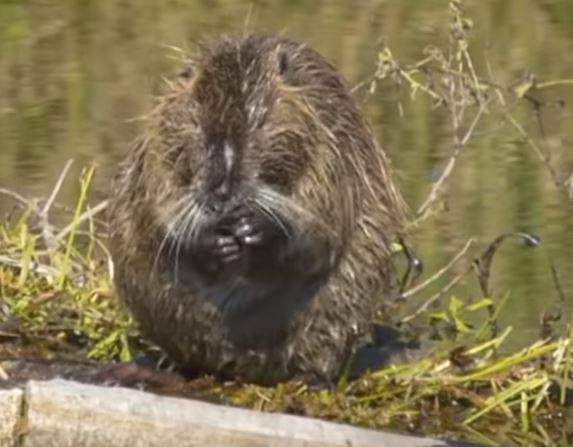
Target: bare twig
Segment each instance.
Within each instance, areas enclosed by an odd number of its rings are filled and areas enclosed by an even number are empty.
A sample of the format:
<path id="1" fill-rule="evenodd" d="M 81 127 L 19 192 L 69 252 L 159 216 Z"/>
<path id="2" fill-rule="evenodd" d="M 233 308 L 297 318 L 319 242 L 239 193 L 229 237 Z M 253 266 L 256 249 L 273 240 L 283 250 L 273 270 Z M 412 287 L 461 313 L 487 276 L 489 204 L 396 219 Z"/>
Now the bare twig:
<path id="1" fill-rule="evenodd" d="M 109 202 L 108 200 L 104 200 L 94 207 L 89 209 L 82 214 L 80 216 L 75 224 L 70 224 L 60 231 L 55 237 L 56 241 L 60 241 L 67 236 L 74 227 L 90 219 L 107 208 Z"/>
<path id="2" fill-rule="evenodd" d="M 470 238 L 463 247 L 446 266 L 445 266 L 423 282 L 412 288 L 404 292 L 402 295 L 403 298 L 407 298 L 416 294 L 441 277 L 453 267 L 467 252 L 470 248 L 475 242 L 474 238 Z"/>
<path id="3" fill-rule="evenodd" d="M 526 233 L 504 233 L 487 246 L 486 250 L 477 258 L 473 261 L 469 267 L 459 274 L 443 288 L 423 303 L 416 311 L 400 320 L 401 323 L 406 323 L 427 311 L 428 308 L 446 293 L 473 269 L 475 269 L 477 274 L 481 289 L 484 296 L 490 297 L 492 292 L 489 286 L 489 280 L 492 261 L 498 249 L 506 238 L 511 237 L 518 237 L 524 241 L 528 246 L 538 246 L 539 240 L 535 237 Z M 449 264 L 423 283 L 405 293 L 410 296 L 417 292 L 427 285 L 441 276 L 447 271 L 467 252 L 471 245 L 476 241 L 470 238 L 460 252 L 451 260 Z"/>
<path id="4" fill-rule="evenodd" d="M 563 182 L 559 180 L 558 176 L 555 170 L 550 163 L 550 156 L 542 151 L 542 150 L 533 139 L 525 130 L 521 124 L 511 115 L 511 114 L 507 113 L 504 115 L 509 122 L 517 131 L 524 139 L 527 144 L 531 147 L 540 160 L 544 165 L 548 171 L 552 179 L 555 186 L 560 189 L 564 191 L 564 186 Z"/>
<path id="5" fill-rule="evenodd" d="M 444 287 L 442 289 L 427 300 L 414 312 L 402 318 L 400 321 L 401 324 L 405 324 L 427 311 L 431 305 L 432 305 L 442 297 L 457 284 L 472 270 L 470 266 L 461 273 L 457 275 Z"/>
<path id="6" fill-rule="evenodd" d="M 61 173 L 49 197 L 41 211 L 38 212 L 39 224 L 45 244 L 50 250 L 57 246 L 58 242 L 54 235 L 53 227 L 49 221 L 49 212 L 54 202 L 57 195 L 61 189 L 62 185 L 73 162 L 73 160 L 68 160 Z"/>
<path id="7" fill-rule="evenodd" d="M 564 80 L 560 80 L 548 81 L 540 83 L 536 83 L 534 87 L 538 90 L 549 88 L 561 85 L 573 85 L 573 79 L 562 79 Z"/>
<path id="8" fill-rule="evenodd" d="M 359 82 L 351 88 L 350 87 L 350 92 L 353 94 L 357 92 L 363 88 L 367 85 L 371 84 L 376 78 L 376 74 L 372 74 L 374 75 L 371 75 L 367 78 Z"/>
<path id="9" fill-rule="evenodd" d="M 438 180 L 434 185 L 427 198 L 419 208 L 417 212 L 418 216 L 422 216 L 427 212 L 429 208 L 437 198 L 440 191 L 445 181 L 451 173 L 455 165 L 457 159 L 463 148 L 467 143 L 471 137 L 486 107 L 486 103 L 482 103 L 479 108 L 469 128 L 462 139 L 459 138 L 454 128 L 455 136 L 455 148 L 442 174 Z M 452 113 L 455 122 L 458 122 L 454 111 Z"/>
<path id="10" fill-rule="evenodd" d="M 493 296 L 493 292 L 489 284 L 492 263 L 496 253 L 506 239 L 510 237 L 515 237 L 521 239 L 528 247 L 535 247 L 539 246 L 540 242 L 539 238 L 531 234 L 520 232 L 508 232 L 502 234 L 496 238 L 488 245 L 479 258 L 475 258 L 473 265 L 475 269 L 483 296 L 488 297 Z"/>
<path id="11" fill-rule="evenodd" d="M 47 265 L 41 264 L 34 261 L 30 261 L 28 266 L 28 270 L 35 272 L 42 276 L 51 278 L 55 278 L 59 274 L 58 270 Z M 6 265 L 10 267 L 22 268 L 22 260 L 0 255 L 0 264 Z"/>
<path id="12" fill-rule="evenodd" d="M 19 194 L 13 191 L 4 188 L 0 188 L 0 194 L 3 194 L 11 197 L 21 204 L 29 207 L 34 208 L 33 203 Z"/>
<path id="13" fill-rule="evenodd" d="M 54 187 L 40 214 L 43 216 L 47 216 L 52 205 L 57 195 L 58 194 L 70 168 L 74 161 L 70 159 L 66 163 L 66 164 L 62 170 Z"/>
<path id="14" fill-rule="evenodd" d="M 559 305 L 562 309 L 566 302 L 566 296 L 560 281 L 558 272 L 556 267 L 550 257 L 548 257 L 548 260 L 552 277 L 558 300 Z"/>

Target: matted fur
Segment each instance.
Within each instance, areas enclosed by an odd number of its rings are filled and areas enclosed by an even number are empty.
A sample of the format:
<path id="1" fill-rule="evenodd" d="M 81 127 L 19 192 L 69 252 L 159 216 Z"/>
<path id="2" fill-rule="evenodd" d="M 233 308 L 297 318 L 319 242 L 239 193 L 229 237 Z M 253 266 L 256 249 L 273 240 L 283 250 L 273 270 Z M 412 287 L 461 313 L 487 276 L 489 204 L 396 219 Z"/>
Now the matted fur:
<path id="1" fill-rule="evenodd" d="M 389 245 L 404 224 L 405 206 L 391 179 L 390 167 L 339 75 L 316 51 L 281 37 L 253 36 L 241 38 L 224 38 L 202 48 L 179 79 L 173 82 L 149 118 L 147 128 L 131 149 L 115 182 L 111 211 L 112 249 L 118 293 L 138 320 L 145 334 L 168 352 L 180 365 L 196 370 L 267 383 L 294 377 L 331 379 L 341 371 L 360 338 L 370 330 L 372 318 L 384 295 L 388 294 L 395 281 Z M 247 205 L 289 225 L 289 236 L 314 247 L 300 265 L 310 271 L 318 264 L 329 267 L 324 285 L 291 316 L 271 346 L 244 347 L 226 325 L 219 308 L 202 295 L 201 287 L 184 287 L 166 273 L 168 257 L 177 257 L 185 242 L 198 236 L 206 220 L 206 191 L 216 169 L 206 147 L 214 137 L 235 142 L 242 199 Z"/>

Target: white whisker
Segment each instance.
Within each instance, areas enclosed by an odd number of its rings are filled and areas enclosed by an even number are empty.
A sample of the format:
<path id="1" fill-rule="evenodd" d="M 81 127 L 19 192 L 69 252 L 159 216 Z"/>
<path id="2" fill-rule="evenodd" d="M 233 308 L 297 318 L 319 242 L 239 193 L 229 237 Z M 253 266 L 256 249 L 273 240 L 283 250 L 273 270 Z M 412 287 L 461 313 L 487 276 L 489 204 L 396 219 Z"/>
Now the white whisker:
<path id="1" fill-rule="evenodd" d="M 169 225 L 167 230 L 163 236 L 162 240 L 156 252 L 152 266 L 152 272 L 157 272 L 158 263 L 160 258 L 160 256 L 168 242 L 171 243 L 170 238 L 173 233 L 173 229 L 177 222 L 182 211 L 178 211 L 175 218 L 174 223 Z M 177 201 L 173 208 L 175 210 L 185 204 L 187 198 L 183 197 Z"/>
<path id="2" fill-rule="evenodd" d="M 156 252 L 152 270 L 157 271 L 157 269 L 160 257 L 166 252 L 168 258 L 174 259 L 174 270 L 175 282 L 178 283 L 179 265 L 179 260 L 182 246 L 186 244 L 188 240 L 198 233 L 199 230 L 194 227 L 200 222 L 201 207 L 195 198 L 187 195 L 179 200 L 173 208 L 175 210 L 182 208 L 176 212 L 175 216 L 168 226 L 160 244 Z"/>
<path id="3" fill-rule="evenodd" d="M 255 204 L 264 212 L 271 217 L 274 221 L 278 223 L 275 217 L 280 215 L 282 221 L 292 222 L 295 230 L 302 227 L 300 223 L 301 220 L 312 223 L 321 228 L 328 233 L 335 234 L 335 231 L 330 227 L 328 223 L 314 215 L 312 212 L 302 207 L 286 196 L 268 187 L 260 186 L 256 197 Z"/>

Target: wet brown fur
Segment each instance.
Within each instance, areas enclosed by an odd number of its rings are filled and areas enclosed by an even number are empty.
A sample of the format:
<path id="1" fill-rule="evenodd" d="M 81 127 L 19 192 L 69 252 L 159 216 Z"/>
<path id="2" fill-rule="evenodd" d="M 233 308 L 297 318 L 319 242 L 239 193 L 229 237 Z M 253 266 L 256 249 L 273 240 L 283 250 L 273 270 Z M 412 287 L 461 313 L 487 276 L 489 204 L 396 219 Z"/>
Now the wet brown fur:
<path id="1" fill-rule="evenodd" d="M 315 51 L 284 38 L 252 36 L 244 38 L 224 38 L 202 49 L 181 78 L 173 82 L 150 117 L 146 132 L 132 147 L 115 184 L 111 222 L 116 285 L 120 295 L 139 322 L 145 334 L 182 365 L 192 369 L 267 383 L 294 377 L 331 379 L 340 373 L 360 338 L 370 330 L 372 316 L 395 282 L 389 246 L 404 224 L 405 206 L 392 181 L 390 167 L 339 75 Z M 161 255 L 161 234 L 186 206 L 185 197 L 200 197 L 210 177 L 209 159 L 201 154 L 211 132 L 218 137 L 241 140 L 237 178 L 248 186 L 246 196 L 256 196 L 264 181 L 274 185 L 271 201 L 276 211 L 306 238 L 320 241 L 318 260 L 329 256 L 329 280 L 307 304 L 291 318 L 279 342 L 272 347 L 239 348 L 214 305 L 202 298 L 200 290 L 190 293 L 165 275 Z M 200 203 L 189 207 L 186 214 L 199 216 L 189 227 L 200 224 Z M 312 261 L 303 268 L 313 270 Z M 281 63 L 289 67 L 281 73 Z"/>

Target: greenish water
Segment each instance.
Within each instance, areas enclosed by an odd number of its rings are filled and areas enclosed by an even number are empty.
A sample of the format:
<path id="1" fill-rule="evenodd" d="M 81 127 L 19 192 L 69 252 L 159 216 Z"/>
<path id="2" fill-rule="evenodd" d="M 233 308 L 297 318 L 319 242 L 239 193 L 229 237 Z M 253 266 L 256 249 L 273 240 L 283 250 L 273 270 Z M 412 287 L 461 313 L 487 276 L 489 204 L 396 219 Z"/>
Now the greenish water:
<path id="1" fill-rule="evenodd" d="M 194 42 L 223 33 L 241 33 L 246 30 L 282 33 L 315 47 L 334 63 L 352 86 L 370 75 L 374 69 L 379 39 L 386 38 L 395 56 L 406 64 L 420 60 L 426 44 L 447 45 L 448 11 L 446 0 L 332 0 L 326 1 L 148 0 L 64 0 L 0 1 L 0 185 L 31 196 L 45 196 L 69 157 L 75 160 L 74 168 L 59 200 L 72 204 L 78 191 L 76 179 L 81 167 L 95 162 L 98 166 L 93 202 L 103 197 L 117 163 L 140 127 L 136 118 L 150 109 L 152 95 L 161 91 L 161 76 L 171 76 L 178 68 L 177 55 L 167 47 L 192 48 Z M 414 234 L 414 245 L 429 273 L 446 264 L 471 236 L 483 247 L 503 231 L 527 231 L 542 237 L 542 250 L 530 250 L 515 242 L 506 243 L 494 263 L 492 282 L 496 294 L 511 292 L 501 323 L 515 326 L 514 346 L 536 338 L 540 314 L 555 303 L 555 293 L 547 260 L 548 254 L 557 267 L 565 294 L 573 296 L 573 211 L 566 197 L 557 191 L 544 166 L 513 130 L 488 122 L 464 150 L 446 187 L 447 211 L 425 222 Z M 531 71 L 541 80 L 573 78 L 573 2 L 569 0 L 466 0 L 468 12 L 475 22 L 471 51 L 478 71 L 485 74 L 487 58 L 498 82 L 510 85 Z M 414 210 L 422 203 L 453 149 L 449 116 L 435 109 L 419 94 L 413 102 L 407 90 L 385 84 L 363 105 L 384 147 L 397 169 L 399 185 Z M 564 102 L 565 106 L 544 108 L 540 126 L 536 115 L 526 102 L 513 113 L 552 156 L 551 162 L 561 179 L 573 171 L 573 120 L 571 115 L 572 85 L 546 91 L 543 100 Z M 474 279 L 469 278 L 453 291 L 458 297 L 467 298 L 479 293 Z M 573 306 L 568 303 L 565 319 L 569 319 Z M 433 289 L 442 286 L 457 270 Z"/>

